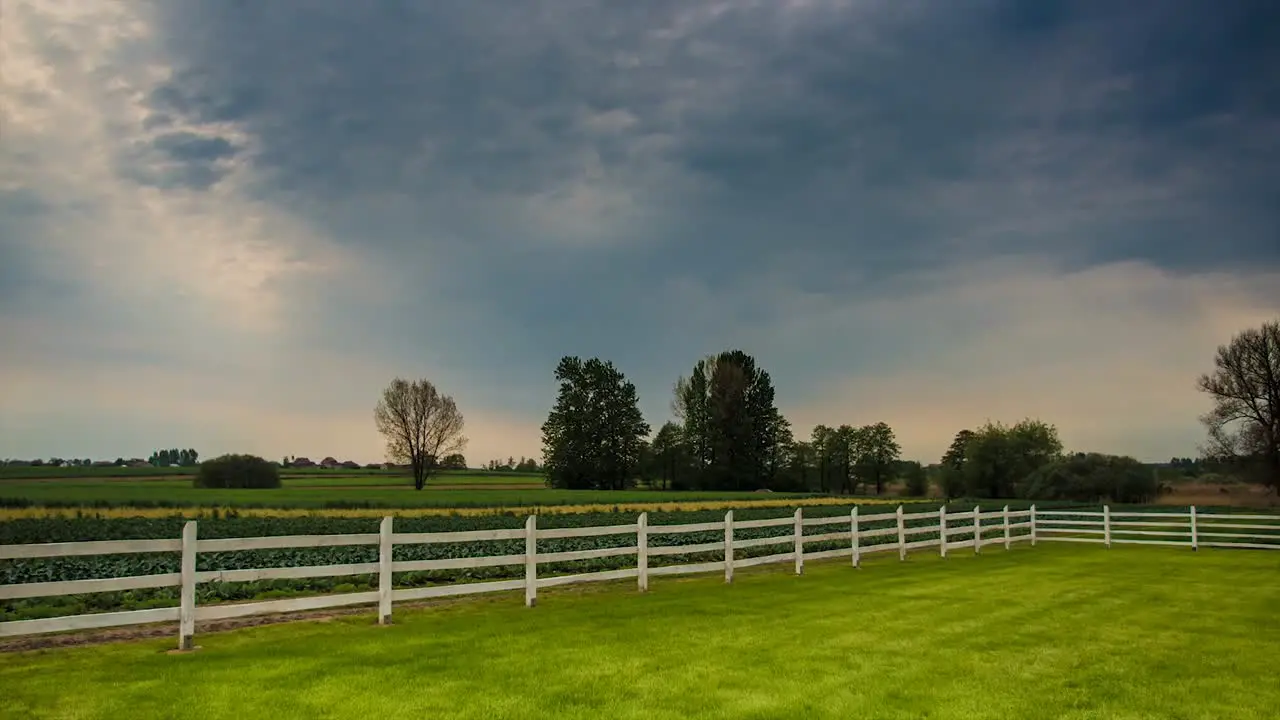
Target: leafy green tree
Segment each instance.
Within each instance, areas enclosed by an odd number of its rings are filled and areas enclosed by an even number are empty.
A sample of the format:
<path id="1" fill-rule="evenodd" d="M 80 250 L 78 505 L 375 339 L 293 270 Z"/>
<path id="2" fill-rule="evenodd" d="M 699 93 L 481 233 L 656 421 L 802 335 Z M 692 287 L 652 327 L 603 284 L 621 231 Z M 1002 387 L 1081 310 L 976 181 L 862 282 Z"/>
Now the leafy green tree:
<path id="1" fill-rule="evenodd" d="M 243 454 L 230 454 L 214 458 L 203 463 L 194 479 L 194 486 L 200 488 L 242 488 L 246 489 L 279 488 L 281 484 L 279 473 L 275 465 L 258 456 Z"/>
<path id="2" fill-rule="evenodd" d="M 1159 491 L 1159 483 L 1155 471 L 1133 458 L 1093 453 L 1077 453 L 1070 456 L 1052 461 L 1031 473 L 1024 487 L 1024 498 L 1040 500 L 1068 500 L 1093 503 L 1105 501 L 1120 503 L 1143 503 L 1155 498 Z"/>
<path id="3" fill-rule="evenodd" d="M 686 445 L 695 475 L 699 477 L 711 461 L 710 442 L 710 410 L 708 399 L 710 370 L 717 362 L 717 356 L 712 355 L 698 361 L 688 378 L 681 377 L 675 382 L 672 409 L 676 417 L 681 423 L 681 435 Z"/>
<path id="4" fill-rule="evenodd" d="M 816 467 L 818 490 L 823 493 L 829 492 L 832 486 L 831 481 L 833 469 L 837 463 L 840 439 L 835 430 L 820 423 L 813 430 L 811 434 L 811 446 Z"/>
<path id="5" fill-rule="evenodd" d="M 1055 427 L 1038 420 L 1026 419 L 1011 426 L 989 422 L 974 432 L 965 445 L 963 471 L 967 493 L 973 497 L 1008 498 L 1023 496 L 1023 486 L 1033 472 L 1061 457 L 1062 445 Z"/>
<path id="6" fill-rule="evenodd" d="M 746 490 L 766 487 L 775 477 L 789 433 L 788 425 L 775 406 L 774 390 L 769 374 L 756 366 L 754 358 L 740 350 L 730 350 L 702 360 L 695 365 L 688 379 L 681 378 L 676 382 L 673 408 L 684 423 L 683 435 L 692 447 L 696 466 L 700 469 L 696 484 L 707 489 L 729 489 Z"/>
<path id="7" fill-rule="evenodd" d="M 892 480 L 894 467 L 900 457 L 901 449 L 890 426 L 882 421 L 859 428 L 855 435 L 853 456 L 857 474 L 866 484 L 874 484 L 877 496 L 882 494 L 885 483 Z"/>
<path id="8" fill-rule="evenodd" d="M 385 439 L 387 458 L 390 462 L 410 465 L 416 490 L 422 490 L 428 478 L 438 467 L 437 459 L 461 451 L 468 440 L 463 435 L 464 419 L 453 398 L 443 394 L 427 379 L 410 382 L 397 376 L 384 390 L 374 412 L 375 424 Z"/>
<path id="9" fill-rule="evenodd" d="M 584 361 L 576 357 L 565 357 L 558 364 L 554 375 L 560 386 L 556 402 L 542 428 L 544 468 L 552 487 L 575 489 L 622 489 L 634 485 L 643 440 L 651 430 L 639 411 L 636 389 L 612 363 L 595 358 Z"/>
<path id="10" fill-rule="evenodd" d="M 918 461 L 898 461 L 897 472 L 904 480 L 904 490 L 906 495 L 913 497 L 924 497 L 928 495 L 929 487 L 928 476 L 924 468 Z"/>
<path id="11" fill-rule="evenodd" d="M 781 489 L 794 491 L 805 492 L 815 489 L 814 485 L 817 481 L 817 454 L 811 442 L 793 441 L 788 448 L 787 472 L 786 473 L 787 481 Z"/>
<path id="12" fill-rule="evenodd" d="M 965 493 L 966 485 L 964 470 L 967 447 L 973 436 L 973 431 L 964 429 L 957 433 L 950 446 L 942 458 L 939 470 L 939 485 L 945 499 L 949 500 L 960 497 Z"/>
<path id="13" fill-rule="evenodd" d="M 687 476 L 692 469 L 689 449 L 685 443 L 681 427 L 674 422 L 669 421 L 662 426 L 655 435 L 650 447 L 650 454 L 655 467 L 655 475 L 664 489 L 682 489 L 687 486 Z"/>
<path id="14" fill-rule="evenodd" d="M 467 466 L 465 456 L 460 453 L 449 453 L 442 458 L 439 465 L 441 469 L 454 470 L 466 470 Z"/>
<path id="15" fill-rule="evenodd" d="M 1198 388 L 1213 399 L 1213 408 L 1201 419 L 1208 430 L 1209 440 L 1204 453 L 1211 459 L 1241 471 L 1246 478 L 1280 490 L 1280 320 L 1264 323 L 1260 328 L 1245 330 L 1217 349 L 1214 371 L 1198 378 Z"/>
<path id="16" fill-rule="evenodd" d="M 834 430 L 828 441 L 828 450 L 838 483 L 838 488 L 841 493 L 852 494 L 856 492 L 858 479 L 857 471 L 859 454 L 863 441 L 861 430 L 846 424 L 842 424 Z"/>

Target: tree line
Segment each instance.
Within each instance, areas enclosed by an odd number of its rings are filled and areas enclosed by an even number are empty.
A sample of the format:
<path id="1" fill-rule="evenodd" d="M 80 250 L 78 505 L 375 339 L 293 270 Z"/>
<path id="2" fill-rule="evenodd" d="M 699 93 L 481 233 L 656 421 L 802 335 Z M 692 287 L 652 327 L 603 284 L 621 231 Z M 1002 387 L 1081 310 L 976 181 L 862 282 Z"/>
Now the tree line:
<path id="1" fill-rule="evenodd" d="M 182 449 L 175 448 L 158 450 L 152 453 L 147 462 L 153 466 L 162 467 L 177 465 L 183 467 L 190 467 L 198 464 L 199 453 L 194 449 Z"/>
<path id="2" fill-rule="evenodd" d="M 1007 425 L 992 422 L 958 432 L 938 464 L 927 468 L 903 458 L 892 428 L 886 423 L 813 427 L 807 439 L 796 439 L 790 422 L 778 411 L 771 377 L 750 354 L 736 349 L 702 358 L 672 385 L 671 415 L 654 433 L 639 409 L 637 389 L 612 362 L 596 358 L 563 357 L 555 368 L 558 395 L 542 427 L 543 471 L 552 488 L 618 490 L 643 484 L 673 490 L 770 490 L 827 493 L 881 493 L 900 480 L 906 494 L 923 495 L 935 484 L 942 496 L 1143 502 L 1160 491 L 1156 471 L 1131 457 L 1085 452 L 1065 452 L 1056 427 L 1034 418 Z M 1173 465 L 1202 462 L 1247 472 L 1249 479 L 1280 488 L 1280 321 L 1241 333 L 1217 350 L 1214 372 L 1201 376 L 1197 386 L 1214 400 L 1213 410 L 1201 418 L 1210 433 L 1200 461 L 1174 458 Z M 424 379 L 413 383 L 397 378 L 384 392 L 374 416 L 388 443 L 388 456 L 413 465 L 416 488 L 439 466 L 435 459 L 461 450 L 463 420 L 455 402 Z"/>

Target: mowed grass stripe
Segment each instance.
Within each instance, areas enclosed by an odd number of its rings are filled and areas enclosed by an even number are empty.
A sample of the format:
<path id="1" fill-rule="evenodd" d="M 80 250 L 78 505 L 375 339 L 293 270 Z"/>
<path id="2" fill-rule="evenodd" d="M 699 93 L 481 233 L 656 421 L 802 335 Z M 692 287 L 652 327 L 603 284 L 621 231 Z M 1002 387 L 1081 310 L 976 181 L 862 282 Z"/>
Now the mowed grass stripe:
<path id="1" fill-rule="evenodd" d="M 1274 681 L 1274 658 L 1279 657 L 1280 553 L 1051 546 L 951 557 L 874 558 L 860 571 L 838 563 L 810 564 L 800 579 L 783 570 L 744 570 L 729 587 L 715 577 L 656 581 L 644 596 L 628 585 L 540 593 L 538 608 L 527 610 L 511 595 L 417 610 L 397 608 L 394 627 L 379 628 L 366 615 L 323 623 L 305 622 L 199 636 L 200 652 L 181 657 L 162 654 L 171 642 L 147 642 L 9 655 L 0 658 L 0 684 L 7 692 L 0 716 L 78 717 L 303 718 L 525 718 L 967 718 L 1269 718 L 1280 705 L 1280 685 Z"/>

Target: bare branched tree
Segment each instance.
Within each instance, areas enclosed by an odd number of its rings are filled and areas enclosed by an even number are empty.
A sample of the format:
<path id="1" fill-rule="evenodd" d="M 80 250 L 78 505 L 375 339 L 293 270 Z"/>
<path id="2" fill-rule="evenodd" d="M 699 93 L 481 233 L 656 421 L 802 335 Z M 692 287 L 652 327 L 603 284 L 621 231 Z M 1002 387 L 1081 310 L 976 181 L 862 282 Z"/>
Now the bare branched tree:
<path id="1" fill-rule="evenodd" d="M 1239 463 L 1259 469 L 1258 479 L 1274 488 L 1280 488 L 1280 320 L 1241 333 L 1217 350 L 1214 372 L 1200 376 L 1197 388 L 1213 397 L 1214 408 L 1200 419 L 1208 428 L 1209 440 L 1204 450 L 1206 455 L 1223 461 Z"/>
<path id="2" fill-rule="evenodd" d="M 427 479 L 437 468 L 439 459 L 454 453 L 460 453 L 465 447 L 467 440 L 463 435 L 464 419 L 452 397 L 442 395 L 430 381 L 424 379 L 412 382 L 396 377 L 384 391 L 375 411 L 376 426 L 387 440 L 387 457 L 390 462 L 411 465 L 415 489 L 423 489 Z"/>

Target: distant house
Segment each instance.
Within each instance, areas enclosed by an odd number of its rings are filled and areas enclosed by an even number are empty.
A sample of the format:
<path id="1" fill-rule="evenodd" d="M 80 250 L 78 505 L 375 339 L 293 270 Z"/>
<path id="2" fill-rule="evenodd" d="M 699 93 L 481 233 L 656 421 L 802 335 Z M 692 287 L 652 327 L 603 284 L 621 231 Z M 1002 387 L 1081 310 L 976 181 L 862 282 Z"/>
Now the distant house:
<path id="1" fill-rule="evenodd" d="M 341 467 L 345 469 L 359 469 L 362 467 L 359 463 L 349 460 L 341 463 Z"/>
<path id="2" fill-rule="evenodd" d="M 308 458 L 304 457 L 296 457 L 290 462 L 291 467 L 299 468 L 300 467 L 314 467 L 315 463 Z"/>
<path id="3" fill-rule="evenodd" d="M 133 468 L 141 468 L 150 467 L 151 463 L 141 459 L 133 459 L 128 462 L 126 466 Z"/>
<path id="4" fill-rule="evenodd" d="M 93 467 L 112 467 L 116 464 L 112 461 L 101 460 L 99 461 L 94 461 L 92 464 Z"/>
<path id="5" fill-rule="evenodd" d="M 334 469 L 339 467 L 339 463 L 335 458 L 331 457 L 326 457 L 319 463 L 320 467 L 327 469 Z"/>

